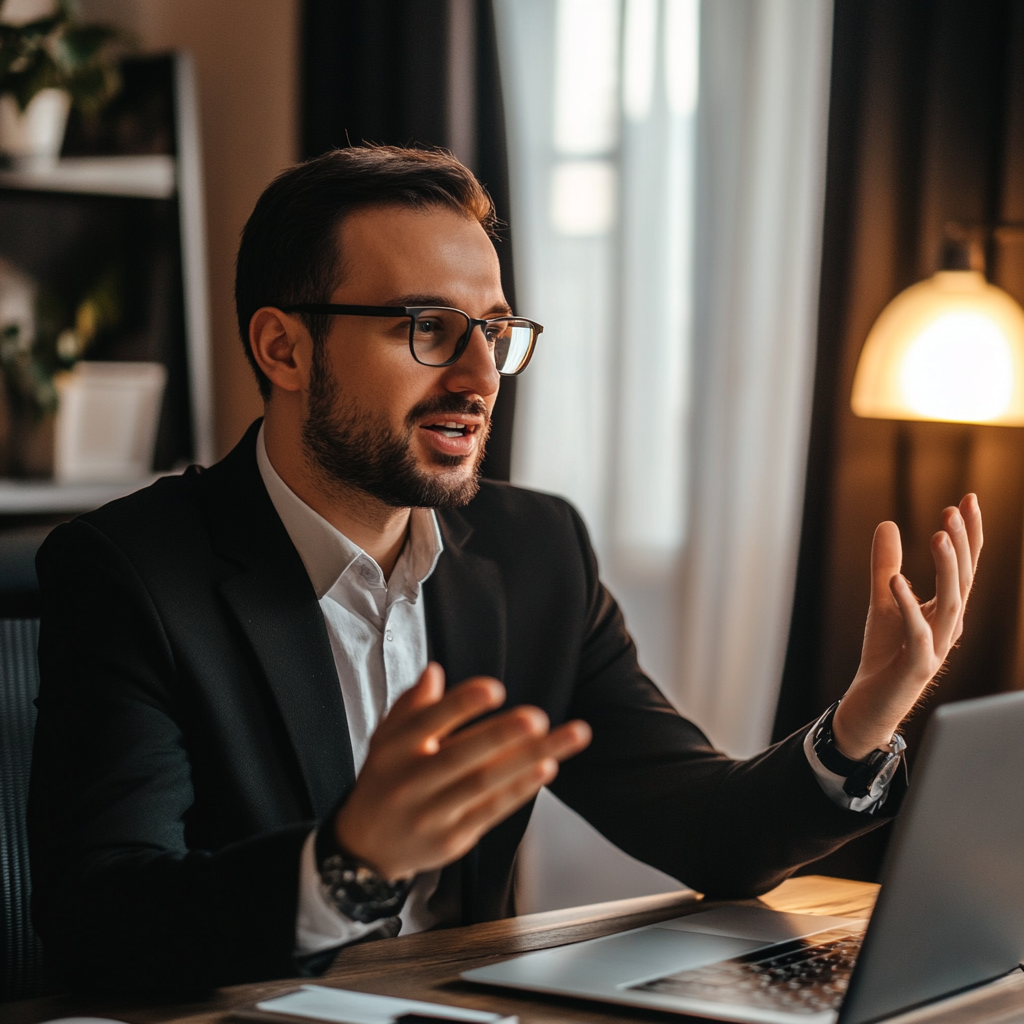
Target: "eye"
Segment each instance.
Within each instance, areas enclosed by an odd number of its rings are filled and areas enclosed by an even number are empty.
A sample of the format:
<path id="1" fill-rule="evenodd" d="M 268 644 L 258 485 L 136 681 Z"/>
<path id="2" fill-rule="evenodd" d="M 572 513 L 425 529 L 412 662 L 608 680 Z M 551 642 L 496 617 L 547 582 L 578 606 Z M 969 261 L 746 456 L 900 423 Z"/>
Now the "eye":
<path id="1" fill-rule="evenodd" d="M 416 320 L 416 333 L 426 338 L 439 334 L 443 329 L 443 325 L 439 319 L 430 317 L 421 317 Z"/>
<path id="2" fill-rule="evenodd" d="M 496 344 L 507 331 L 508 325 L 503 321 L 491 322 L 487 323 L 484 328 L 485 337 L 489 344 Z"/>

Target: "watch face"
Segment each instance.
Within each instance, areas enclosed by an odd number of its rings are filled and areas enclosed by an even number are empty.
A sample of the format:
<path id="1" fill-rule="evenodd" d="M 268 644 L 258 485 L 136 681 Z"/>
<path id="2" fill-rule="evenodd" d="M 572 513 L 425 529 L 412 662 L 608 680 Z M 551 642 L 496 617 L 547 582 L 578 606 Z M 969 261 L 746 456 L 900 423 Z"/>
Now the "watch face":
<path id="1" fill-rule="evenodd" d="M 393 916 L 401 910 L 412 881 L 388 882 L 371 869 L 348 859 L 343 855 L 334 855 L 325 859 L 319 869 L 322 893 L 342 914 L 358 922 L 367 923 Z"/>
<path id="2" fill-rule="evenodd" d="M 872 792 L 876 791 L 880 792 L 892 779 L 897 769 L 900 759 L 898 754 L 890 754 L 880 768 L 872 784 Z"/>

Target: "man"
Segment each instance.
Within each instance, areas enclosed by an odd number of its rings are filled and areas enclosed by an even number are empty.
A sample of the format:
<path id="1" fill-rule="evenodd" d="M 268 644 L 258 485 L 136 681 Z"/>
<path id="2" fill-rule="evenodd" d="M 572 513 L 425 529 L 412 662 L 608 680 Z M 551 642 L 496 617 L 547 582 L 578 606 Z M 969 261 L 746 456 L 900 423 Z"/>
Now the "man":
<path id="1" fill-rule="evenodd" d="M 346 943 L 370 937 L 514 914 L 513 864 L 535 794 L 545 783 L 622 848 L 710 895 L 751 896 L 893 814 L 903 789 L 896 730 L 957 639 L 982 537 L 976 500 L 946 510 L 932 543 L 938 596 L 920 607 L 901 575 L 898 530 L 880 525 L 872 552 L 872 595 L 861 666 L 844 700 L 821 720 L 747 762 L 727 759 L 673 709 L 640 670 L 618 609 L 600 583 L 584 525 L 565 501 L 477 479 L 500 375 L 522 369 L 540 328 L 513 317 L 501 291 L 489 199 L 469 172 L 444 154 L 386 148 L 351 148 L 285 171 L 261 196 L 240 243 L 236 290 L 240 329 L 265 402 L 265 415 L 220 464 L 169 479 L 54 530 L 37 559 L 44 601 L 40 654 L 42 680 L 30 811 L 36 926 L 52 959 L 70 983 L 111 989 L 192 988 L 321 970 Z"/>

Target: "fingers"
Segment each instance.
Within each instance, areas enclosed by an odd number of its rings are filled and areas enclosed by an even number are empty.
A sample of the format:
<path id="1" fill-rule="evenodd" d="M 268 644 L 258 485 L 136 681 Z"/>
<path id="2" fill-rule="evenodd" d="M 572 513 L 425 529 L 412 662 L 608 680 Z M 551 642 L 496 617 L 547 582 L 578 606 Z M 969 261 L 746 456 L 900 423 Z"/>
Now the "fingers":
<path id="1" fill-rule="evenodd" d="M 476 797 L 478 788 L 501 786 L 509 776 L 545 758 L 564 759 L 582 750 L 590 740 L 590 728 L 581 722 L 568 723 L 548 734 L 548 718 L 539 708 L 521 707 L 458 734 L 447 741 L 439 754 L 420 764 L 415 779 L 410 781 L 409 788 L 416 798 L 426 800 L 443 793 L 445 798 L 457 797 L 460 801 Z"/>
<path id="2" fill-rule="evenodd" d="M 942 520 L 944 529 L 951 541 L 956 554 L 961 602 L 965 602 L 970 591 L 973 580 L 973 564 L 971 548 L 965 522 L 958 508 L 950 507 L 943 511 Z"/>
<path id="3" fill-rule="evenodd" d="M 500 790 L 490 791 L 473 805 L 459 807 L 440 824 L 437 809 L 430 810 L 430 824 L 425 827 L 422 821 L 416 822 L 413 828 L 426 834 L 437 833 L 431 845 L 436 847 L 435 859 L 437 866 L 450 863 L 463 856 L 478 843 L 482 835 L 494 827 L 537 794 L 542 786 L 553 779 L 557 773 L 557 762 L 550 758 L 529 767 Z"/>
<path id="4" fill-rule="evenodd" d="M 575 721 L 562 726 L 546 737 L 518 750 L 509 756 L 489 763 L 460 779 L 438 796 L 433 812 L 444 818 L 450 815 L 452 827 L 487 830 L 528 800 L 557 775 L 559 762 L 578 753 L 588 745 L 591 739 L 591 730 L 585 722 Z"/>
<path id="5" fill-rule="evenodd" d="M 877 526 L 873 537 L 871 555 L 871 605 L 888 603 L 891 599 L 890 582 L 894 576 L 900 572 L 902 561 L 902 548 L 899 530 L 895 522 L 887 521 Z"/>
<path id="6" fill-rule="evenodd" d="M 934 659 L 933 644 L 933 630 L 929 625 L 908 581 L 902 575 L 898 574 L 892 578 L 890 590 L 903 617 L 906 652 L 911 665 L 931 665 Z M 928 673 L 924 682 L 931 678 L 933 671 Z"/>
<path id="7" fill-rule="evenodd" d="M 900 571 L 901 545 L 899 532 L 894 523 L 882 523 L 876 529 L 872 547 L 871 602 L 857 674 L 834 719 L 837 741 L 847 755 L 858 759 L 877 746 L 884 745 L 931 680 L 935 678 L 963 627 L 964 613 L 983 541 L 981 513 L 976 496 L 968 493 L 957 508 L 944 509 L 941 530 L 932 536 L 931 549 L 936 571 L 935 598 L 920 605 Z"/>
<path id="8" fill-rule="evenodd" d="M 962 633 L 966 604 L 973 585 L 975 558 L 972 552 L 970 538 L 964 518 L 959 509 L 950 507 L 943 511 L 943 519 L 944 527 L 952 542 L 956 555 L 959 579 L 960 601 L 959 615 L 952 636 L 952 642 L 956 642 Z"/>
<path id="9" fill-rule="evenodd" d="M 971 566 L 972 574 L 976 571 L 979 557 L 983 544 L 982 517 L 978 500 L 976 495 L 972 493 L 964 497 L 960 503 L 959 510 L 964 521 L 971 553 Z"/>
<path id="10" fill-rule="evenodd" d="M 962 616 L 961 578 L 956 549 L 949 533 L 945 531 L 939 531 L 932 536 L 931 548 L 936 570 L 936 584 L 932 624 L 934 652 L 943 660 L 952 643 L 958 638 Z M 959 513 L 954 511 L 958 519 Z M 960 530 L 961 535 L 966 531 Z"/>
<path id="11" fill-rule="evenodd" d="M 453 782 L 440 795 L 440 799 L 455 806 L 470 804 L 491 792 L 497 792 L 534 766 L 550 760 L 556 762 L 567 759 L 584 749 L 590 743 L 591 733 L 588 725 L 580 720 L 563 725 L 546 736 L 512 746 L 502 753 L 487 760 L 481 759 L 472 764 L 461 765 L 461 771 L 453 772 Z"/>
<path id="12" fill-rule="evenodd" d="M 577 753 L 590 742 L 591 730 L 584 722 L 570 722 L 548 733 L 548 718 L 537 708 L 520 708 L 457 735 L 439 754 L 414 756 L 398 757 L 384 756 L 367 765 L 334 821 L 340 844 L 390 878 L 402 877 L 448 863 L 465 853 L 484 833 L 517 809 L 557 774 L 558 761 Z M 497 747 L 484 741 L 504 734 L 506 743 Z"/>
<path id="13" fill-rule="evenodd" d="M 980 508 L 975 494 L 967 494 L 958 507 L 949 507 L 943 511 L 943 526 L 951 541 L 956 555 L 960 596 L 960 607 L 957 621 L 954 627 L 951 638 L 954 643 L 962 633 L 965 609 L 971 590 L 983 540 Z"/>
<path id="14" fill-rule="evenodd" d="M 403 704 L 408 693 L 398 700 L 378 731 L 388 740 L 417 751 L 432 754 L 438 751 L 442 739 L 466 723 L 501 706 L 505 699 L 505 688 L 496 680 L 485 677 L 475 677 L 454 687 L 442 696 L 433 700 L 413 696 L 409 702 Z M 430 665 L 413 690 L 432 685 L 426 678 Z M 443 681 L 443 671 L 436 665 L 437 672 Z"/>
<path id="15" fill-rule="evenodd" d="M 444 765 L 461 761 L 466 764 L 492 756 L 504 745 L 547 735 L 550 723 L 548 717 L 541 709 L 531 706 L 519 706 L 499 715 L 470 725 L 455 734 L 445 737 L 441 742 L 437 762 Z"/>
<path id="16" fill-rule="evenodd" d="M 488 720 L 444 740 L 438 753 L 417 765 L 416 776 L 409 781 L 409 791 L 419 799 L 428 799 L 458 780 L 476 771 L 488 763 L 512 757 L 521 751 L 531 749 L 548 735 L 549 723 L 546 715 L 539 709 L 531 707 L 520 707 Z"/>
<path id="17" fill-rule="evenodd" d="M 473 837 L 473 843 L 481 836 L 537 795 L 541 787 L 552 781 L 557 774 L 558 768 L 557 762 L 549 759 L 531 767 L 498 792 L 491 792 L 464 812 L 460 822 L 461 830 L 469 832 Z"/>

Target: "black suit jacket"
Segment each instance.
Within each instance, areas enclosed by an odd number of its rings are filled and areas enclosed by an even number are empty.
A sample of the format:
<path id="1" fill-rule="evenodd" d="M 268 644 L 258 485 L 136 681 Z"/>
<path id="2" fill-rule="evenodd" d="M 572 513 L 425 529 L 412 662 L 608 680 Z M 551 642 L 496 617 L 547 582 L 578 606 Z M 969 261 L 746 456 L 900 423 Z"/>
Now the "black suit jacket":
<path id="1" fill-rule="evenodd" d="M 298 973 L 293 957 L 300 849 L 306 836 L 355 783 L 346 716 L 323 617 L 307 574 L 263 486 L 255 461 L 256 423 L 229 457 L 208 470 L 192 469 L 54 529 L 37 557 L 43 600 L 40 648 L 41 689 L 29 811 L 36 927 L 53 961 L 72 984 L 111 989 L 196 988 Z M 486 482 L 468 507 L 439 513 L 445 548 L 425 591 L 430 649 L 452 682 L 484 673 L 504 680 L 510 705 L 536 703 L 557 723 L 580 716 L 594 727 L 591 748 L 564 766 L 552 789 L 622 849 L 710 895 L 757 895 L 879 820 L 836 807 L 821 791 L 802 753 L 800 732 L 749 761 L 734 761 L 715 751 L 697 727 L 679 716 L 639 668 L 618 608 L 601 585 L 584 526 L 571 505 L 557 498 Z M 466 923 L 512 915 L 513 862 L 531 810 L 526 806 L 488 834 L 458 866 Z"/>

